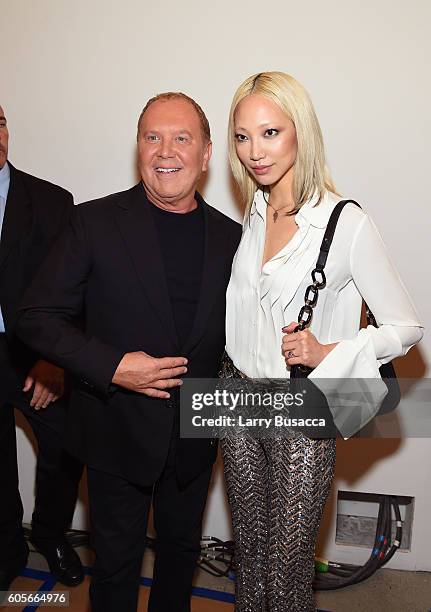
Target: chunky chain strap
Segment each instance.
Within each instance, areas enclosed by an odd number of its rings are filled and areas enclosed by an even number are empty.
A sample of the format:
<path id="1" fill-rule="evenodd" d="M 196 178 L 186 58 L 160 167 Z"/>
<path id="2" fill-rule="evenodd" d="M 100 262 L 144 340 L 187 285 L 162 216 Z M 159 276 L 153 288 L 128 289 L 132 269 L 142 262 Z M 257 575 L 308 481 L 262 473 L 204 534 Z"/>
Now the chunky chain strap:
<path id="1" fill-rule="evenodd" d="M 294 332 L 302 331 L 310 326 L 311 324 L 313 313 L 313 309 L 317 303 L 318 296 L 318 292 L 326 286 L 326 277 L 323 270 L 320 270 L 315 267 L 311 274 L 313 281 L 313 283 L 308 286 L 305 293 L 304 302 L 304 306 L 301 307 L 298 317 L 298 325 L 295 329 Z M 378 327 L 376 320 L 372 312 L 369 308 L 365 301 L 364 302 L 366 313 L 367 324 Z M 320 281 L 316 278 L 319 273 L 320 277 Z"/>
<path id="2" fill-rule="evenodd" d="M 305 303 L 301 308 L 298 317 L 298 325 L 294 331 L 301 331 L 310 326 L 313 313 L 313 309 L 317 303 L 318 296 L 318 292 L 326 286 L 326 278 L 323 270 L 319 270 L 316 266 L 311 273 L 313 283 L 308 286 L 306 290 L 304 299 Z M 320 275 L 320 280 L 316 277 Z"/>

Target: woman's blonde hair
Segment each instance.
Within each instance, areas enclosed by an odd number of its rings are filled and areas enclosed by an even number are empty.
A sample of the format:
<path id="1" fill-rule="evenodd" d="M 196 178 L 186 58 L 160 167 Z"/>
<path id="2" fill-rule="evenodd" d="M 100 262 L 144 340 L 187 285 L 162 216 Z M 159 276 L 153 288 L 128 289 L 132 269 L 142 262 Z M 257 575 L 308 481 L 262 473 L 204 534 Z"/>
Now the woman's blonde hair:
<path id="1" fill-rule="evenodd" d="M 294 124 L 297 138 L 297 156 L 295 161 L 293 183 L 293 194 L 295 205 L 294 213 L 309 199 L 317 192 L 320 202 L 326 190 L 337 193 L 326 165 L 322 134 L 316 114 L 310 98 L 304 87 L 292 77 L 285 73 L 272 71 L 259 73 L 249 77 L 238 88 L 233 99 L 230 112 L 228 134 L 229 160 L 233 174 L 248 209 L 251 205 L 256 191 L 261 185 L 249 174 L 239 159 L 236 152 L 234 119 L 237 106 L 245 97 L 251 94 L 256 94 L 264 96 L 276 103 Z"/>

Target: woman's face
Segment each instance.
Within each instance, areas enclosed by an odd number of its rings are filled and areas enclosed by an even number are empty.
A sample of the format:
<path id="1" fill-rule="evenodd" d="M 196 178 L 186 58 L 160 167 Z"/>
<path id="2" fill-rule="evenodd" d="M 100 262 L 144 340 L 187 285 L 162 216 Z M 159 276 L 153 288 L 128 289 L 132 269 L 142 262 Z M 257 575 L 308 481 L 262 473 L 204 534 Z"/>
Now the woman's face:
<path id="1" fill-rule="evenodd" d="M 252 94 L 243 99 L 238 105 L 235 111 L 234 120 L 236 151 L 240 160 L 253 178 L 260 184 L 266 186 L 272 186 L 281 181 L 292 179 L 294 165 L 297 153 L 297 144 L 296 131 L 293 123 L 276 103 L 262 95 Z"/>

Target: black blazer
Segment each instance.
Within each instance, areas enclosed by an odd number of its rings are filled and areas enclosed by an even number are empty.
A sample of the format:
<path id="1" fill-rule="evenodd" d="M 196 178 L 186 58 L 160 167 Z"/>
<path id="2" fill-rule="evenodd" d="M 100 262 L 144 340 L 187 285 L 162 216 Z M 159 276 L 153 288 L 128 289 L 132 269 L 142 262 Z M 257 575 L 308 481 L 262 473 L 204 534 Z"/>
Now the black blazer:
<path id="1" fill-rule="evenodd" d="M 66 226 L 73 207 L 73 196 L 65 189 L 16 169 L 8 162 L 10 170 L 10 182 L 0 242 L 0 302 L 10 351 L 13 356 L 13 364 L 22 376 L 26 375 L 28 370 L 38 357 L 18 340 L 15 334 L 15 326 L 20 302 L 24 293 L 59 234 Z"/>
<path id="2" fill-rule="evenodd" d="M 225 342 L 225 292 L 229 280 L 232 260 L 240 239 L 240 225 L 206 204 L 200 195 L 196 195 L 204 209 L 205 229 L 205 248 L 201 295 L 193 328 L 181 354 L 177 338 L 156 230 L 142 183 L 129 190 L 75 207 L 70 224 L 26 296 L 18 326 L 20 336 L 48 359 L 70 371 L 77 381 L 71 397 L 67 446 L 70 451 L 92 467 L 115 474 L 142 485 L 151 485 L 162 471 L 169 447 L 175 408 L 174 401 L 150 398 L 112 385 L 111 379 L 124 353 L 142 350 L 155 357 L 185 355 L 188 359 L 188 377 L 216 377 Z M 189 482 L 215 460 L 216 446 L 208 440 L 179 439 L 177 453 L 177 472 L 181 482 Z M 86 328 L 82 331 L 72 324 L 72 319 L 83 312 Z"/>

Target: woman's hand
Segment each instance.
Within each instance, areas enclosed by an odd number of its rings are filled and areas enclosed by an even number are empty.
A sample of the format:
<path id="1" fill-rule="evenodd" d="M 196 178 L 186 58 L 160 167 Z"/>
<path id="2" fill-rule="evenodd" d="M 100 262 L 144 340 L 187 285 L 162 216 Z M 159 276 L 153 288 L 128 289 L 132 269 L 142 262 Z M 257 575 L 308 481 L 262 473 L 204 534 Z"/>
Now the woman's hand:
<path id="1" fill-rule="evenodd" d="M 49 404 L 54 402 L 62 396 L 64 391 L 64 371 L 56 366 L 43 360 L 39 360 L 34 365 L 29 372 L 24 383 L 23 391 L 28 393 L 33 387 L 33 394 L 29 405 L 37 410 L 46 408 Z"/>
<path id="2" fill-rule="evenodd" d="M 282 339 L 282 353 L 288 366 L 299 364 L 312 368 L 316 368 L 327 355 L 338 343 L 328 344 L 323 344 L 319 343 L 313 334 L 307 329 L 293 333 L 298 324 L 297 322 L 291 322 L 289 325 L 282 328 L 282 332 L 286 334 Z"/>

